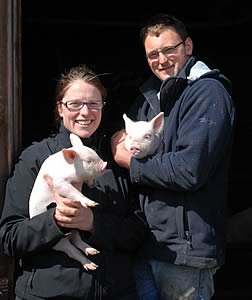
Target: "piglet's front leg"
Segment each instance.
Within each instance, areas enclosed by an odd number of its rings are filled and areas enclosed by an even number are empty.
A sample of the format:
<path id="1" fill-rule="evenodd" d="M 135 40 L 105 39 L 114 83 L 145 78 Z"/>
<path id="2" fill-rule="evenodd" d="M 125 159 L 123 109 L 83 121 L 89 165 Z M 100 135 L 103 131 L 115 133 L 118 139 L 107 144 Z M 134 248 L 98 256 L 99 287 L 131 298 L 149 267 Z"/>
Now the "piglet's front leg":
<path id="1" fill-rule="evenodd" d="M 87 207 L 93 207 L 99 204 L 85 196 L 76 188 L 71 184 L 69 183 L 65 183 L 63 184 L 55 184 L 55 187 L 59 194 L 65 197 L 74 201 L 81 202 L 82 206 Z"/>

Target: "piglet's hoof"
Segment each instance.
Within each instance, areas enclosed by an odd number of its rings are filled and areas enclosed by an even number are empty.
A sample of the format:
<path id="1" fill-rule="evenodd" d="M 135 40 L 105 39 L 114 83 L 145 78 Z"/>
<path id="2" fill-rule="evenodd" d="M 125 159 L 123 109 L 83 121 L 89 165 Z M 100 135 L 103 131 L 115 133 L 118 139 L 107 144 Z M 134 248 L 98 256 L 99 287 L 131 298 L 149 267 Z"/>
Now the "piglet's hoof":
<path id="1" fill-rule="evenodd" d="M 84 269 L 88 271 L 93 271 L 97 269 L 98 267 L 99 266 L 91 262 L 87 264 L 85 264 L 83 265 Z"/>
<path id="2" fill-rule="evenodd" d="M 93 248 L 89 247 L 91 248 L 86 248 L 85 250 L 85 254 L 88 255 L 95 255 L 100 253 L 97 249 Z"/>

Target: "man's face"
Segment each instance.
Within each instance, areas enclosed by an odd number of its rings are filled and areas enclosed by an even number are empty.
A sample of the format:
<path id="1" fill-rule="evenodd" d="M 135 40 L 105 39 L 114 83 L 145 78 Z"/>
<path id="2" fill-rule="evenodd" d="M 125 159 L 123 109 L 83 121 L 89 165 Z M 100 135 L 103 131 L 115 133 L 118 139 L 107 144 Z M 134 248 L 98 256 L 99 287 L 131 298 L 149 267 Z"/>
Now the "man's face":
<path id="1" fill-rule="evenodd" d="M 147 35 L 144 45 L 147 59 L 150 67 L 152 71 L 159 79 L 163 81 L 169 77 L 177 76 L 188 60 L 192 53 L 193 47 L 192 40 L 188 37 L 184 42 L 173 28 L 167 28 L 158 36 L 150 34 Z"/>

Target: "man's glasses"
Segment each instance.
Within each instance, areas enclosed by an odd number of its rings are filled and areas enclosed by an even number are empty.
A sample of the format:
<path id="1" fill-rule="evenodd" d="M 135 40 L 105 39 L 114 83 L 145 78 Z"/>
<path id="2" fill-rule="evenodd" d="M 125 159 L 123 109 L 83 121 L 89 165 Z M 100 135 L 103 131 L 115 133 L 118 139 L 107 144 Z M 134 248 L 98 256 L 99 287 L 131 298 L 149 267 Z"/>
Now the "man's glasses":
<path id="1" fill-rule="evenodd" d="M 167 57 L 168 56 L 173 53 L 173 51 L 185 42 L 185 40 L 182 41 L 178 43 L 178 44 L 174 46 L 164 47 L 160 49 L 152 51 L 146 54 L 146 56 L 149 60 L 153 61 L 154 60 L 158 60 L 159 58 L 159 53 L 161 53 L 165 56 Z"/>
<path id="2" fill-rule="evenodd" d="M 77 100 L 69 100 L 65 102 L 61 101 L 58 102 L 58 104 L 62 104 L 71 112 L 75 112 L 79 111 L 86 105 L 88 109 L 96 111 L 102 109 L 102 108 L 105 104 L 105 102 L 103 101 L 90 101 L 86 102 L 81 100 L 75 99 Z"/>

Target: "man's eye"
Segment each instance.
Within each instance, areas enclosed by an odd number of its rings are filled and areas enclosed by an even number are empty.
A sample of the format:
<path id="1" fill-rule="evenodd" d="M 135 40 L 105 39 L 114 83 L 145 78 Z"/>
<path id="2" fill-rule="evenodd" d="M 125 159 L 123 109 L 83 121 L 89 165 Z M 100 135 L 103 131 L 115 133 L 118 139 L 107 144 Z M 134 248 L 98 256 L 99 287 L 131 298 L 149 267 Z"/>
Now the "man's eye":
<path id="1" fill-rule="evenodd" d="M 173 50 L 174 49 L 170 47 L 166 47 L 162 49 L 162 52 L 165 54 L 170 54 Z"/>
<path id="2" fill-rule="evenodd" d="M 158 57 L 158 53 L 156 52 L 152 52 L 154 53 L 149 53 L 148 55 L 149 59 L 156 59 Z"/>

